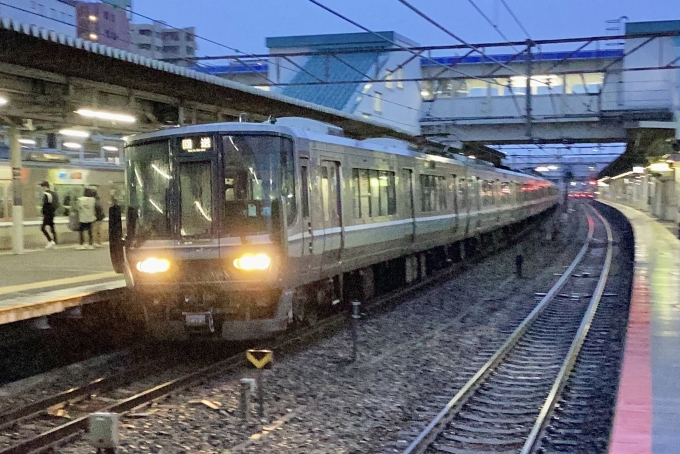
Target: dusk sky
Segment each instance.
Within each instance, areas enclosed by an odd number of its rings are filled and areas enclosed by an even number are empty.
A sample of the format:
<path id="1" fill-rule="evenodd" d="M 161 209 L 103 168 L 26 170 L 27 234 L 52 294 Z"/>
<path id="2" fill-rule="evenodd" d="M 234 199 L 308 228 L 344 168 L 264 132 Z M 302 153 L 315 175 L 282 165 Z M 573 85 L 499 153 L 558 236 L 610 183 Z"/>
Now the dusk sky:
<path id="1" fill-rule="evenodd" d="M 246 53 L 266 53 L 265 37 L 334 33 L 361 32 L 359 28 L 333 15 L 307 0 L 133 0 L 133 11 L 178 27 L 195 26 L 198 35 Z M 625 15 L 632 21 L 680 20 L 680 0 L 504 0 L 533 39 L 552 39 L 603 35 L 616 33 L 605 29 L 613 25 L 605 22 Z M 460 44 L 396 0 L 317 0 L 322 4 L 374 31 L 394 31 L 422 45 L 448 45 Z M 471 0 L 408 0 L 411 4 L 461 38 L 469 43 L 477 43 L 505 41 L 474 7 Z M 511 40 L 525 40 L 527 36 L 503 5 L 503 0 L 473 0 L 475 5 Z M 199 40 L 198 55 L 222 55 L 235 53 L 230 49 Z M 135 16 L 133 22 L 148 22 L 143 17 Z"/>

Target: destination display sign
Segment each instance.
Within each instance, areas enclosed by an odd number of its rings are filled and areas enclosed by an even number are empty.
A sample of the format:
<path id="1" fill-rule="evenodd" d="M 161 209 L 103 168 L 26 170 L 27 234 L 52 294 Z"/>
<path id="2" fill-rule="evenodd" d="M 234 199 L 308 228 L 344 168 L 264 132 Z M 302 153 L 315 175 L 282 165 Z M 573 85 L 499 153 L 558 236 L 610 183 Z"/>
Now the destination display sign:
<path id="1" fill-rule="evenodd" d="M 213 142 L 212 137 L 208 136 L 196 136 L 192 137 L 181 138 L 181 148 L 183 151 L 191 153 L 200 152 L 212 151 L 213 147 Z"/>

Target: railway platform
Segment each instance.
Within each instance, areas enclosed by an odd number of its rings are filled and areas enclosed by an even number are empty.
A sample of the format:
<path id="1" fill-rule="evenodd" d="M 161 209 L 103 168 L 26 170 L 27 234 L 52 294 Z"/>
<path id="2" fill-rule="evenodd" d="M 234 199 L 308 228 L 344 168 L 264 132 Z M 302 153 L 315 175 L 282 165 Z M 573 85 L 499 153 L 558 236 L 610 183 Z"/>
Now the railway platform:
<path id="1" fill-rule="evenodd" d="M 48 249 L 27 250 L 24 255 L 17 255 L 7 252 L 0 253 L 0 324 L 4 324 L 53 314 L 78 306 L 103 300 L 122 290 L 125 286 L 122 276 L 113 271 L 109 258 L 108 245 L 94 250 L 76 250 L 72 244 Z"/>
<path id="2" fill-rule="evenodd" d="M 617 209 L 625 215 L 632 224 L 635 238 L 635 268 L 627 335 L 609 454 L 679 453 L 680 433 L 677 429 L 680 425 L 680 242 L 675 224 L 661 222 L 643 212 L 615 203 L 603 202 Z"/>

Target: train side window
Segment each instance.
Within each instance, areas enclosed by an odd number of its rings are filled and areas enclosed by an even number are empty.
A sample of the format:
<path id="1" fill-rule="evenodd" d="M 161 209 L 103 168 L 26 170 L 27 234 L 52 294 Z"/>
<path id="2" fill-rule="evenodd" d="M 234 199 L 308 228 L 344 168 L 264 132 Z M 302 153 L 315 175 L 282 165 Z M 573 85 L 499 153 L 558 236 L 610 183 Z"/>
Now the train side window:
<path id="1" fill-rule="evenodd" d="M 445 210 L 448 208 L 447 199 L 447 190 L 446 181 L 445 177 L 435 177 L 437 181 L 438 203 L 438 210 Z"/>
<path id="2" fill-rule="evenodd" d="M 1 220 L 5 218 L 5 201 L 6 200 L 5 193 L 5 187 L 4 185 L 0 185 L 0 220 Z"/>
<path id="3" fill-rule="evenodd" d="M 381 182 L 385 181 L 387 188 L 387 214 L 392 215 L 396 214 L 397 208 L 396 193 L 395 172 L 382 172 L 381 178 Z"/>
<path id="4" fill-rule="evenodd" d="M 329 195 L 329 180 L 328 169 L 325 165 L 320 168 L 322 173 L 321 178 L 321 190 L 323 201 L 323 205 L 324 221 L 327 222 L 330 220 Z"/>
<path id="5" fill-rule="evenodd" d="M 359 169 L 359 186 L 360 206 L 360 210 L 362 218 L 371 217 L 372 213 L 371 206 L 371 194 L 369 178 L 369 171 L 366 169 Z"/>
<path id="6" fill-rule="evenodd" d="M 412 178 L 412 169 L 402 169 L 402 182 L 403 180 L 402 188 L 402 192 L 406 195 L 405 200 L 406 214 L 410 217 L 413 213 L 413 201 Z"/>
<path id="7" fill-rule="evenodd" d="M 308 170 L 307 166 L 301 166 L 301 176 L 302 208 L 302 212 L 303 218 L 309 218 L 310 213 L 309 206 L 309 198 L 308 175 Z"/>
<path id="8" fill-rule="evenodd" d="M 433 189 L 430 185 L 430 175 L 420 175 L 421 197 L 421 212 L 433 211 L 432 205 L 433 205 L 432 195 Z"/>
<path id="9" fill-rule="evenodd" d="M 457 187 L 459 208 L 461 210 L 466 210 L 468 205 L 467 194 L 467 187 L 468 181 L 464 178 L 459 179 Z"/>

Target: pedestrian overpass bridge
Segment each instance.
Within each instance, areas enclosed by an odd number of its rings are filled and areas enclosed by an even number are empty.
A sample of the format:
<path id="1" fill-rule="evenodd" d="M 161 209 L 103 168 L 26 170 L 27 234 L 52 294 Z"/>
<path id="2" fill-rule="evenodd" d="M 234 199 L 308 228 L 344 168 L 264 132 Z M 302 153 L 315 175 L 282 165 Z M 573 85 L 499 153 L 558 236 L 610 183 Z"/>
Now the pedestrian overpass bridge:
<path id="1" fill-rule="evenodd" d="M 497 55 L 492 58 L 468 57 L 451 57 L 434 59 L 438 64 L 423 62 L 424 96 L 421 117 L 422 134 L 453 142 L 481 142 L 487 144 L 530 143 L 620 142 L 635 141 L 642 130 L 676 130 L 680 110 L 680 21 L 669 21 L 661 31 L 668 34 L 651 35 L 646 33 L 660 30 L 651 23 L 628 23 L 625 45 L 618 49 L 566 52 L 534 53 L 529 60 L 526 55 Z M 463 76 L 442 70 L 440 66 L 453 64 L 458 71 L 468 75 Z M 499 75 L 501 64 L 504 74 Z"/>

